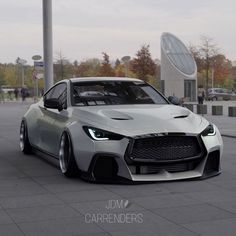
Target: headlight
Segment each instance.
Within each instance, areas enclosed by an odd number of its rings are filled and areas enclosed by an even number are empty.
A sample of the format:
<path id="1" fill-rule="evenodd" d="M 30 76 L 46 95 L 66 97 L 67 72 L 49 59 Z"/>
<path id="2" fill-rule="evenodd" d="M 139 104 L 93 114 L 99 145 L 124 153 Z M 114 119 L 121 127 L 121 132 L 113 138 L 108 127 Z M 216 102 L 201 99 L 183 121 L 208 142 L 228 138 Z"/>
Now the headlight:
<path id="1" fill-rule="evenodd" d="M 213 124 L 209 124 L 206 128 L 201 134 L 203 135 L 201 136 L 214 136 L 216 133 L 215 129 Z"/>
<path id="2" fill-rule="evenodd" d="M 87 126 L 83 127 L 84 130 L 88 136 L 94 140 L 100 141 L 111 140 L 120 140 L 124 137 L 121 135 L 117 134 L 103 130 L 91 127 L 85 127 Z"/>

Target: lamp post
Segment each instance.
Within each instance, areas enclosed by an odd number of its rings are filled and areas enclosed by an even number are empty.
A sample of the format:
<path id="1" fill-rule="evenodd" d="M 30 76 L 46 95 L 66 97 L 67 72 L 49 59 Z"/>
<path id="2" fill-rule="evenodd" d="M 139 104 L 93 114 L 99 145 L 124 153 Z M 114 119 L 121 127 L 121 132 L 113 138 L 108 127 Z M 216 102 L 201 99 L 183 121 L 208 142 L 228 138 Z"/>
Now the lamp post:
<path id="1" fill-rule="evenodd" d="M 52 0 L 44 0 L 42 1 L 43 7 L 43 35 L 44 55 L 44 59 L 45 69 L 44 73 L 45 83 L 45 91 L 47 91 L 53 84 L 53 51 L 52 32 Z"/>
<path id="2" fill-rule="evenodd" d="M 24 86 L 24 65 L 28 62 L 24 59 L 22 59 L 18 57 L 16 60 L 16 63 L 21 65 L 21 69 L 22 83 L 22 89 Z"/>
<path id="3" fill-rule="evenodd" d="M 214 64 L 212 67 L 212 90 L 214 86 Z"/>
<path id="4" fill-rule="evenodd" d="M 210 65 L 209 60 L 209 44 L 207 39 L 206 41 L 206 98 L 208 101 L 208 88 L 209 74 L 209 63 Z"/>
<path id="5" fill-rule="evenodd" d="M 215 66 L 217 62 L 216 58 L 214 59 L 213 59 L 211 64 L 212 68 L 211 66 L 212 71 L 211 78 L 211 87 L 214 88 L 214 84 L 215 80 L 214 82 L 215 72 Z"/>
<path id="6" fill-rule="evenodd" d="M 32 58 L 32 59 L 34 62 L 34 67 L 32 79 L 34 84 L 34 101 L 37 102 L 38 98 L 38 78 L 39 80 L 38 76 L 38 73 L 36 69 L 36 62 L 40 60 L 41 60 L 42 57 L 39 55 L 34 55 Z"/>

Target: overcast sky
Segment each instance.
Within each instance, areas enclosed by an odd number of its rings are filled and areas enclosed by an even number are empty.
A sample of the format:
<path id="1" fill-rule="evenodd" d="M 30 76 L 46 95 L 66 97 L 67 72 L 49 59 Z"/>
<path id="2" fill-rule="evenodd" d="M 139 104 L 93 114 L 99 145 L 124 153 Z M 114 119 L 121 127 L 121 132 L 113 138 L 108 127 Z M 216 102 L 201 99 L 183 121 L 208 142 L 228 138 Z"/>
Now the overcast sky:
<path id="1" fill-rule="evenodd" d="M 182 40 L 187 45 L 191 43 L 196 45 L 200 45 L 200 36 L 205 35 L 213 38 L 215 43 L 221 48 L 221 52 L 225 54 L 230 60 L 236 60 L 236 0 L 174 0 L 170 1 L 164 0 L 53 0 L 53 30 L 54 58 L 61 49 L 64 56 L 73 61 L 76 59 L 80 61 L 90 58 L 102 58 L 101 52 L 106 52 L 110 55 L 111 61 L 126 55 L 134 56 L 138 49 L 144 44 L 150 44 L 150 48 L 153 58 L 160 58 L 160 37 L 163 32 L 168 32 L 172 33 Z M 32 56 L 36 54 L 43 54 L 42 37 L 42 0 L 0 0 L 0 63 L 14 62 L 18 56 L 27 60 L 29 64 L 32 64 Z"/>

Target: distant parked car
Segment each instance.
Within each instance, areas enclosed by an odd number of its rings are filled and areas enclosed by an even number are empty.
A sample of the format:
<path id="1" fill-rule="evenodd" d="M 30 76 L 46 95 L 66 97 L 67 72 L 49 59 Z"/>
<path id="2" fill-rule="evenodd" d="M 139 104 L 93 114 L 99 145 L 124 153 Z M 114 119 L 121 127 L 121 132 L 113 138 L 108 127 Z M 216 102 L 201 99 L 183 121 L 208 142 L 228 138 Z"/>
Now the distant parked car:
<path id="1" fill-rule="evenodd" d="M 212 89 L 208 89 L 208 99 L 212 101 L 223 100 L 230 100 L 232 95 L 232 92 L 230 90 L 222 88 L 210 88 Z"/>

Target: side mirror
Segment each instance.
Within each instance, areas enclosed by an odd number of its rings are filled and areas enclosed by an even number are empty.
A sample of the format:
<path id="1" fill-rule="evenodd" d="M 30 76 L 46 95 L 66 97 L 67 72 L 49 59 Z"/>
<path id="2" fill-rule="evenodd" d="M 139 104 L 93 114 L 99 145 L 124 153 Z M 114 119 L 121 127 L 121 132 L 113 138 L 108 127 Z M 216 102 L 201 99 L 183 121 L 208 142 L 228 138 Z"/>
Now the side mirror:
<path id="1" fill-rule="evenodd" d="M 174 96 L 169 96 L 168 99 L 169 102 L 175 105 L 181 105 L 181 100 L 178 98 Z"/>
<path id="2" fill-rule="evenodd" d="M 61 101 L 59 99 L 55 98 L 48 98 L 50 99 L 45 99 L 44 101 L 44 105 L 46 108 L 55 109 L 59 109 L 57 110 L 61 111 L 63 110 L 63 106 Z"/>

